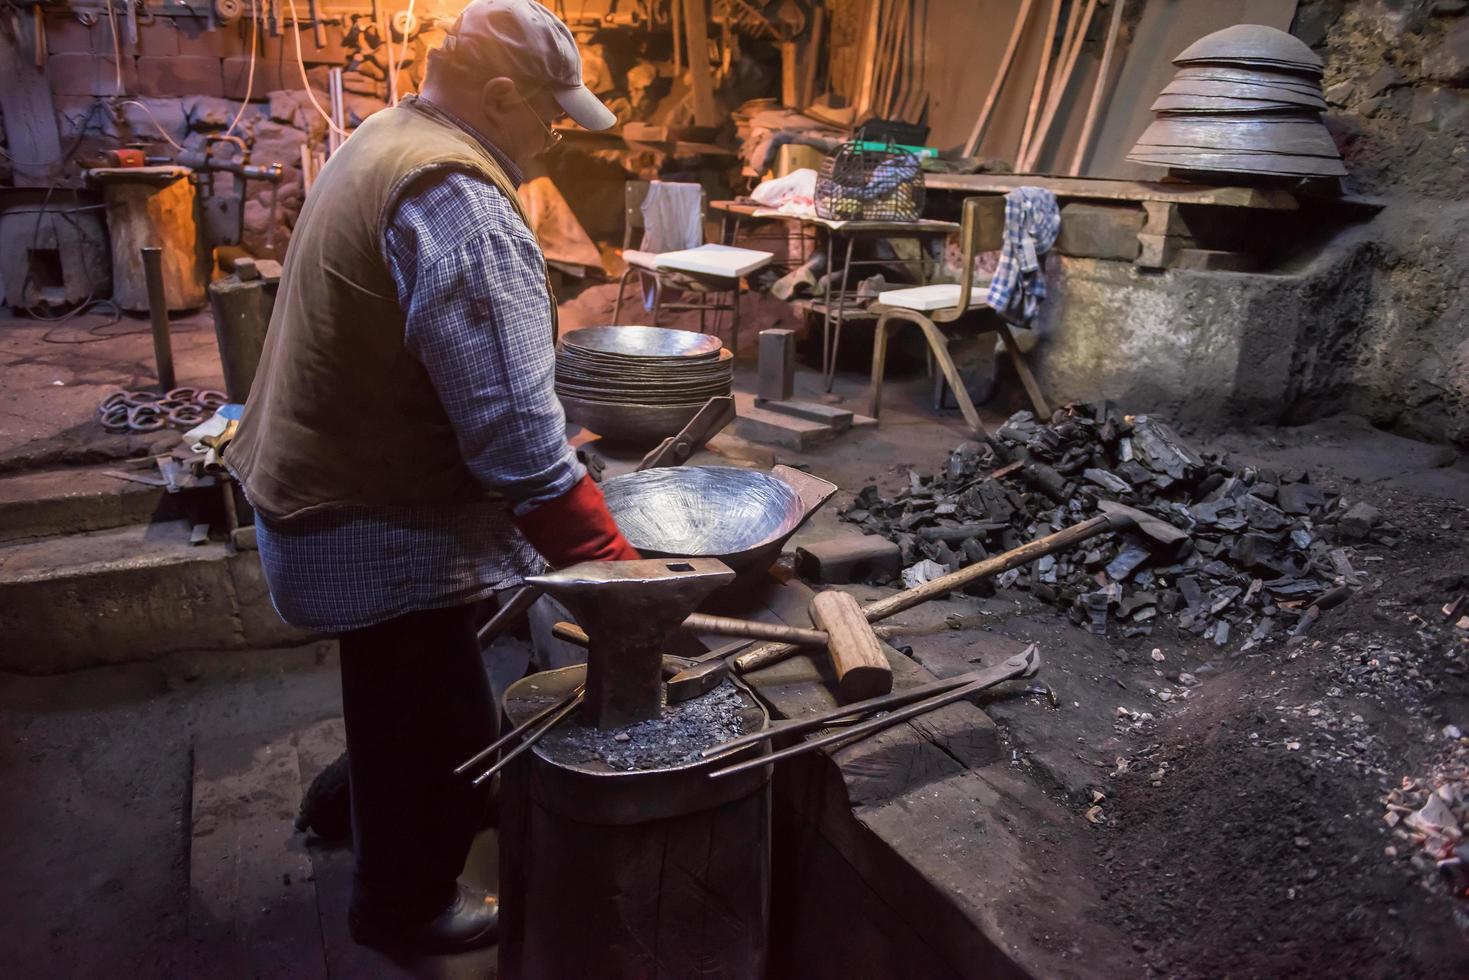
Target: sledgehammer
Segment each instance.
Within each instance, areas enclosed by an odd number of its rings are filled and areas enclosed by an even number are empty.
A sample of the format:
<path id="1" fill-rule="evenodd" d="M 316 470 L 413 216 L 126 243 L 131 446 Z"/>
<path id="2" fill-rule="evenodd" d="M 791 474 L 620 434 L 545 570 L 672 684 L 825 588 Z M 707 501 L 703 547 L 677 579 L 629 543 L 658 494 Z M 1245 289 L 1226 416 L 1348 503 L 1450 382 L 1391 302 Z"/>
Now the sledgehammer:
<path id="1" fill-rule="evenodd" d="M 1188 537 L 1185 533 L 1153 516 L 1121 504 L 1107 501 L 1102 514 L 1004 553 L 861 607 L 861 612 L 869 623 L 874 623 L 981 580 L 1029 563 L 1047 555 L 1068 549 L 1110 530 L 1137 529 L 1161 545 L 1165 541 L 1177 549 Z M 794 654 L 800 648 L 787 643 L 767 643 L 733 657 L 733 669 L 743 674 L 778 662 Z"/>

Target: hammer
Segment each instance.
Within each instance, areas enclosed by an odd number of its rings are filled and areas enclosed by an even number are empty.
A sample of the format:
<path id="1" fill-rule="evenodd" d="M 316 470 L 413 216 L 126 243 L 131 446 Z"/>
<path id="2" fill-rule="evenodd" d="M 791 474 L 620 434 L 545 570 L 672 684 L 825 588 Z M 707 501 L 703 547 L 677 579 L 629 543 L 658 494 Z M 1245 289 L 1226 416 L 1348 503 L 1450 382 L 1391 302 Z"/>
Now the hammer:
<path id="1" fill-rule="evenodd" d="M 667 702 L 677 704 L 712 690 L 729 675 L 729 659 L 744 650 L 752 640 L 767 640 L 808 648 L 823 648 L 830 651 L 843 702 L 886 693 L 891 687 L 891 671 L 877 641 L 898 634 L 895 628 L 870 626 L 864 618 L 859 625 L 851 617 L 851 609 L 861 610 L 853 598 L 843 592 L 821 593 L 812 603 L 812 616 L 827 629 L 811 629 L 695 613 L 686 617 L 679 627 L 686 631 L 744 638 L 688 660 L 689 666 L 665 678 Z M 558 639 L 584 647 L 589 645 L 588 633 L 572 622 L 561 622 L 554 625 L 551 633 Z M 823 611 L 816 613 L 818 598 Z"/>

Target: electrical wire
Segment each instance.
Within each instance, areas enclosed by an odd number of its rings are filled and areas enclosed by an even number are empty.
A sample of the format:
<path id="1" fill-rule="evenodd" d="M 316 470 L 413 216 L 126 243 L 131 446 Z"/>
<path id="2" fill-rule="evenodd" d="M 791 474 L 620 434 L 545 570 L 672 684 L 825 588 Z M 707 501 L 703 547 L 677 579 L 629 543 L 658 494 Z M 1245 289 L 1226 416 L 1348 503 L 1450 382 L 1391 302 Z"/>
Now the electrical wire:
<path id="1" fill-rule="evenodd" d="M 115 80 L 116 96 L 125 94 L 122 81 L 121 63 L 122 59 L 119 32 L 114 4 L 114 0 L 106 0 L 107 8 L 113 43 L 115 69 L 116 75 Z M 131 2 L 131 0 L 124 0 L 124 2 Z"/>
<path id="2" fill-rule="evenodd" d="M 291 12 L 295 43 L 295 52 L 298 65 L 307 97 L 312 106 L 324 120 L 329 128 L 345 138 L 350 136 L 350 132 L 337 125 L 330 115 L 321 106 L 312 91 L 304 63 L 304 57 L 302 53 L 300 21 L 295 0 L 287 0 Z"/>
<path id="3" fill-rule="evenodd" d="M 393 51 L 392 34 L 392 16 L 389 14 L 389 30 L 387 34 L 388 57 L 392 81 L 393 105 L 398 103 L 398 76 L 403 59 L 406 55 L 409 39 L 409 30 L 413 23 L 413 16 L 415 0 L 409 0 L 404 20 L 404 38 L 395 58 Z"/>
<path id="4" fill-rule="evenodd" d="M 137 99 L 126 99 L 116 102 L 116 106 L 133 105 L 143 109 L 161 136 L 176 149 L 181 151 L 186 149 L 170 136 L 148 106 Z"/>
<path id="5" fill-rule="evenodd" d="M 258 40 L 259 22 L 262 12 L 258 3 L 251 3 L 251 21 L 252 27 L 250 45 L 250 58 L 247 76 L 247 87 L 239 110 L 235 115 L 226 131 L 225 136 L 228 137 L 233 134 L 248 106 L 253 92 L 253 82 L 256 68 Z"/>

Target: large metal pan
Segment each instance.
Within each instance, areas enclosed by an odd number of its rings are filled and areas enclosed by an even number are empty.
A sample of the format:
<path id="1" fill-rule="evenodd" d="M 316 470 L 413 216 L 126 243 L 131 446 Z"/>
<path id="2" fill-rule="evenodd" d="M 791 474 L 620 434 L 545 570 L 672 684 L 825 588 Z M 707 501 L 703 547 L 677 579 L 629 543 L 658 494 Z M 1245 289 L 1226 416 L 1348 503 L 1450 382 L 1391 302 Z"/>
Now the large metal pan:
<path id="1" fill-rule="evenodd" d="M 1323 60 L 1304 42 L 1285 31 L 1259 24 L 1237 24 L 1202 37 L 1187 47 L 1172 60 L 1175 65 L 1186 65 L 1202 62 L 1217 62 L 1255 64 L 1277 64 L 1298 70 L 1320 74 L 1323 69 Z"/>
<path id="2" fill-rule="evenodd" d="M 685 466 L 645 470 L 608 479 L 601 485 L 608 507 L 625 536 L 644 556 L 673 558 L 716 557 L 736 571 L 768 568 L 785 543 L 836 491 L 837 485 L 788 466 L 777 466 L 771 471 L 714 466 Z"/>

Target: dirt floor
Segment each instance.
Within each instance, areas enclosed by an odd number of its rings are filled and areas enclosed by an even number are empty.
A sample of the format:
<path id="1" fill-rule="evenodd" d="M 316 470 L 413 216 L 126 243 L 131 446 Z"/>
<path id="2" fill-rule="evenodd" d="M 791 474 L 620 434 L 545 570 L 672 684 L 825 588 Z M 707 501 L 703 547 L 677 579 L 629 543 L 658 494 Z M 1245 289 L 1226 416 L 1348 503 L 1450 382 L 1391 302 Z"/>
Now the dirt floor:
<path id="1" fill-rule="evenodd" d="M 1074 816 L 1069 833 L 1093 859 L 1069 871 L 1102 891 L 1105 914 L 1091 921 L 1047 924 L 1047 931 L 1126 949 L 1139 976 L 1469 976 L 1469 900 L 1451 895 L 1401 832 L 1385 823 L 1383 797 L 1406 778 L 1425 779 L 1456 747 L 1445 726 L 1469 729 L 1469 661 L 1439 607 L 1469 587 L 1469 465 L 1450 450 L 1392 436 L 1350 417 L 1297 428 L 1186 434 L 1198 448 L 1230 452 L 1250 463 L 1307 467 L 1316 482 L 1378 506 L 1402 534 L 1395 546 L 1359 545 L 1352 558 L 1370 581 L 1349 603 L 1326 614 L 1303 642 L 1236 653 L 1163 625 L 1147 638 L 1093 637 L 1020 590 L 944 603 L 949 628 L 913 640 L 914 657 L 941 674 L 964 663 L 982 641 L 1041 643 L 1054 704 L 1036 694 L 997 700 L 985 707 L 1000 725 L 1012 763 Z M 262 741 L 340 714 L 331 644 L 289 651 L 225 655 L 207 652 L 53 677 L 0 676 L 0 908 L 10 925 L 0 932 L 0 958 L 16 976 L 186 975 L 192 747 L 210 739 L 258 735 Z M 906 483 L 909 466 L 932 471 L 965 435 L 953 413 L 934 416 L 920 378 L 892 395 L 884 427 L 850 435 L 801 459 L 844 489 L 804 534 L 829 530 L 850 494 L 872 481 L 889 490 Z M 115 370 L 56 374 L 58 356 L 29 345 L 24 359 L 0 376 L 0 392 L 9 400 L 0 429 L 0 466 L 65 462 L 93 395 L 115 383 Z M 194 353 L 184 332 L 176 347 L 185 380 L 209 380 L 207 334 Z M 114 341 L 134 352 L 138 378 L 146 378 L 147 337 Z M 861 377 L 843 375 L 837 394 L 860 409 Z M 794 454 L 731 444 L 730 450 L 791 462 Z M 984 415 L 994 423 L 1012 408 L 1007 388 Z M 16 392 L 45 386 L 52 402 L 21 401 Z M 799 380 L 804 397 L 820 397 L 809 370 Z M 586 323 L 599 316 L 588 298 Z"/>

